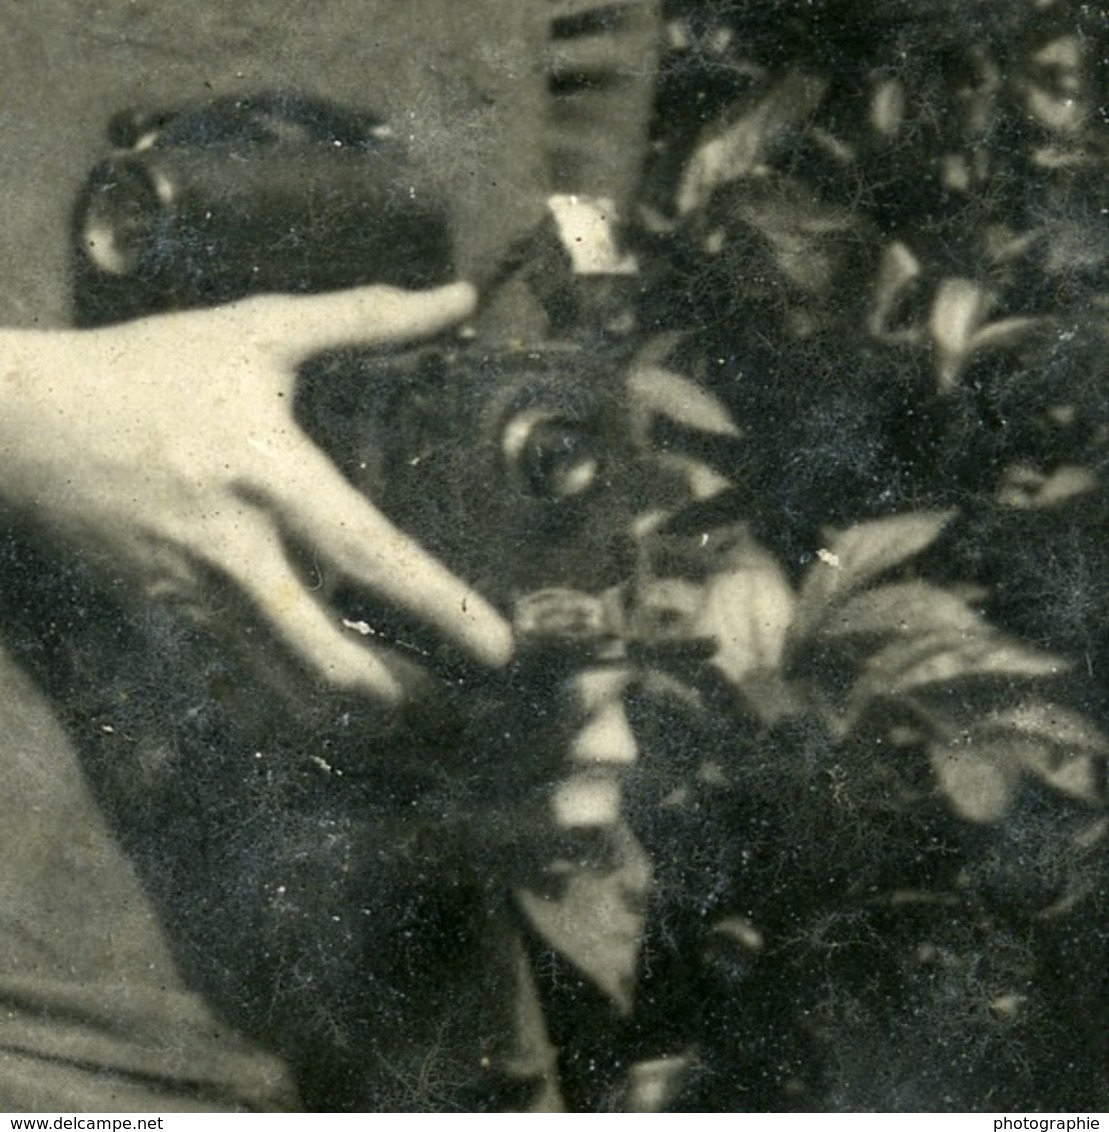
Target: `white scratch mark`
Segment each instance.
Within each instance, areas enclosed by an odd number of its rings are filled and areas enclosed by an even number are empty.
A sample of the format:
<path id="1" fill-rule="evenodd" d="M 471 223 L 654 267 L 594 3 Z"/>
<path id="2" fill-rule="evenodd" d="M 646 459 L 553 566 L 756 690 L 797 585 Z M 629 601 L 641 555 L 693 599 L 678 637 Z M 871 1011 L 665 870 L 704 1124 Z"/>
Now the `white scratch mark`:
<path id="1" fill-rule="evenodd" d="M 819 548 L 816 553 L 819 560 L 834 569 L 841 569 L 840 557 L 835 553 L 825 548 Z"/>
<path id="2" fill-rule="evenodd" d="M 351 630 L 365 636 L 376 636 L 376 632 L 368 623 L 363 620 L 351 620 L 343 617 L 342 622 L 343 627 Z"/>

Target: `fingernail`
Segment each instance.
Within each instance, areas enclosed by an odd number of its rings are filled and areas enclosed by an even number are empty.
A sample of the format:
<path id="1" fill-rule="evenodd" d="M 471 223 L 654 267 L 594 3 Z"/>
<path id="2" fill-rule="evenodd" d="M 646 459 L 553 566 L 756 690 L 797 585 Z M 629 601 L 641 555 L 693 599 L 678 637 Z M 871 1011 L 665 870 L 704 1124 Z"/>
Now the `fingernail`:
<path id="1" fill-rule="evenodd" d="M 456 308 L 460 317 L 471 312 L 477 306 L 477 291 L 471 283 L 463 281 L 459 281 L 442 287 L 440 293 L 445 303 L 452 308 Z"/>
<path id="2" fill-rule="evenodd" d="M 511 660 L 514 650 L 514 636 L 509 626 L 497 615 L 490 610 L 487 616 L 482 618 L 480 623 L 471 626 L 470 636 L 471 642 L 479 659 L 492 667 L 503 667 Z"/>

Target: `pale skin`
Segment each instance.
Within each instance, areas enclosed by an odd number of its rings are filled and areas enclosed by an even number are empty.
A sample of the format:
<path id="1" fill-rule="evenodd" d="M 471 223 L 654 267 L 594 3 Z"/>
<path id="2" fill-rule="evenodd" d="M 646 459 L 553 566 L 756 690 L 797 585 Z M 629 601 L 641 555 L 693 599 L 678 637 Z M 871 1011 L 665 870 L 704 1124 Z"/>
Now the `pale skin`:
<path id="1" fill-rule="evenodd" d="M 394 656 L 343 626 L 341 613 L 327 606 L 319 579 L 342 580 L 414 615 L 485 665 L 503 665 L 512 653 L 511 631 L 494 609 L 396 527 L 348 483 L 295 422 L 292 408 L 296 367 L 323 349 L 345 345 L 384 346 L 435 336 L 468 316 L 475 306 L 475 291 L 465 283 L 412 294 L 380 286 L 311 297 L 262 296 L 212 310 L 167 314 L 104 329 L 71 331 L 0 330 L 0 502 L 144 598 L 174 601 L 216 635 L 241 634 L 241 618 L 225 617 L 209 582 L 218 577 L 311 674 L 333 688 L 362 694 L 389 708 L 402 703 L 410 686 Z M 296 564 L 293 547 L 312 562 L 314 578 Z"/>

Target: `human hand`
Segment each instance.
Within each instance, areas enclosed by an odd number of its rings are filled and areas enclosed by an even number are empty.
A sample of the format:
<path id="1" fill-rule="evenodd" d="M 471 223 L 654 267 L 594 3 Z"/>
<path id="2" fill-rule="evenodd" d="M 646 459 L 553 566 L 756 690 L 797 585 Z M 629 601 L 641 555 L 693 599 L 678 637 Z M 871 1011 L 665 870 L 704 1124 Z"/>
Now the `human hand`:
<path id="1" fill-rule="evenodd" d="M 485 663 L 503 664 L 511 652 L 510 630 L 490 606 L 392 524 L 347 482 L 293 420 L 293 395 L 297 364 L 325 349 L 351 344 L 387 345 L 433 335 L 465 317 L 474 308 L 473 288 L 459 284 L 428 292 L 410 293 L 379 286 L 320 296 L 262 296 L 212 310 L 168 314 L 98 330 L 51 332 L 7 331 L 0 336 L 0 497 L 10 510 L 54 535 L 132 593 L 177 604 L 216 635 L 241 645 L 243 604 L 312 672 L 336 688 L 360 691 L 384 704 L 397 704 L 406 693 L 405 662 L 344 629 L 339 615 L 320 601 L 321 579 L 347 582 L 415 616 Z M 305 552 L 319 576 L 309 584 L 293 564 L 292 550 Z"/>

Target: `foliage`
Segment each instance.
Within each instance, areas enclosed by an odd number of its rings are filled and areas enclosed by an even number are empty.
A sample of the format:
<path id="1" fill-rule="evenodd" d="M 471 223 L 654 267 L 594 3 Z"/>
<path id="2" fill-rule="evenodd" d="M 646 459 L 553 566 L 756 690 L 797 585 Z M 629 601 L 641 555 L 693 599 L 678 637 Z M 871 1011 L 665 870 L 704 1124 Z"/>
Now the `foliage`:
<path id="1" fill-rule="evenodd" d="M 670 608 L 690 639 L 718 642 L 710 663 L 679 654 L 646 658 L 626 696 L 643 755 L 625 785 L 627 817 L 656 868 L 633 1016 L 623 1038 L 644 1056 L 683 1049 L 693 1060 L 674 1108 L 1005 1109 L 1099 1107 L 1107 1094 L 1103 963 L 1106 816 L 1105 595 L 1105 319 L 1109 246 L 1101 210 L 1107 148 L 1099 58 L 1105 21 L 1091 5 L 994 3 L 916 6 L 836 0 L 768 6 L 670 2 L 654 136 L 635 233 L 650 284 L 641 314 L 646 326 L 679 336 L 669 362 L 719 396 L 746 442 L 705 457 L 732 489 L 670 521 L 647 547 L 637 603 Z"/>
<path id="2" fill-rule="evenodd" d="M 1047 1074 L 1042 1028 L 1065 1030 L 1066 1011 L 1097 991 L 1100 974 L 1057 995 L 1049 973 L 1056 933 L 1097 936 L 1094 903 L 1104 884 L 1106 739 L 1097 726 L 1066 702 L 1070 663 L 998 631 L 975 606 L 977 594 L 936 586 L 912 569 L 954 519 L 949 513 L 910 513 L 829 533 L 796 592 L 750 544 L 709 582 L 688 631 L 720 637 L 710 676 L 697 666 L 645 673 L 629 706 L 647 753 L 628 789 L 630 820 L 655 860 L 657 892 L 640 987 L 645 1030 L 696 1046 L 703 1071 L 678 1103 L 755 1107 L 975 1107 L 985 1103 L 1016 1108 L 1052 1104 L 1056 1087 L 1082 1097 L 1099 1085 L 1088 1032 L 1065 1040 L 1079 1070 L 1052 1085 Z M 901 1065 L 883 1082 L 836 1062 L 877 1055 L 877 1046 Z M 961 1027 L 972 1035 L 957 1067 L 941 1046 Z M 941 1044 L 923 1056 L 924 1034 Z"/>

